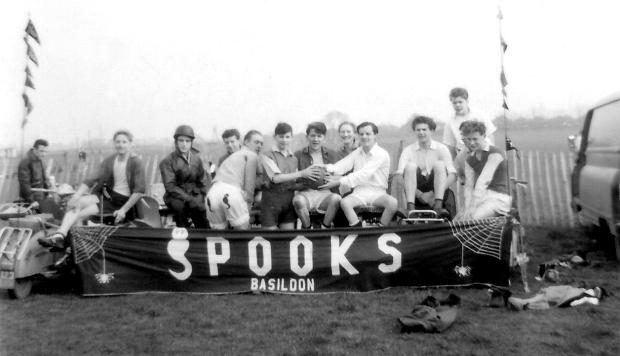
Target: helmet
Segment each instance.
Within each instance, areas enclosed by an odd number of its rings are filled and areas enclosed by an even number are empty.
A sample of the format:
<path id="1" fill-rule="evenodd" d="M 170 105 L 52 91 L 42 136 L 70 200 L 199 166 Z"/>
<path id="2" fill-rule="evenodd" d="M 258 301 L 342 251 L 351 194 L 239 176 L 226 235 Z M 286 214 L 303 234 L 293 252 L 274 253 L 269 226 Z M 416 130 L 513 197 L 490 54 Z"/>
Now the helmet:
<path id="1" fill-rule="evenodd" d="M 174 135 L 175 140 L 179 136 L 186 136 L 191 138 L 192 140 L 195 139 L 194 131 L 191 126 L 187 125 L 181 125 L 176 128 Z"/>

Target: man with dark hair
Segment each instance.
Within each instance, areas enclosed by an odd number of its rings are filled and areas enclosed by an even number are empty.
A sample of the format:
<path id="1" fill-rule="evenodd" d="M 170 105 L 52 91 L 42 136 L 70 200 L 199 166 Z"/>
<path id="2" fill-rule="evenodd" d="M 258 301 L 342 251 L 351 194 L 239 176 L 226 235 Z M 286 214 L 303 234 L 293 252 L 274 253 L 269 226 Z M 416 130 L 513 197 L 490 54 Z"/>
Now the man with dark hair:
<path id="1" fill-rule="evenodd" d="M 433 209 L 440 215 L 447 216 L 448 212 L 443 208 L 444 198 L 447 191 L 447 181 L 448 175 L 456 175 L 456 169 L 454 168 L 449 148 L 431 138 L 436 128 L 436 124 L 433 119 L 423 116 L 416 116 L 412 122 L 412 128 L 417 137 L 417 141 L 403 149 L 399 161 L 396 173 L 403 175 L 408 210 L 415 210 L 416 208 Z"/>
<path id="2" fill-rule="evenodd" d="M 316 211 L 324 214 L 322 225 L 325 229 L 330 227 L 339 208 L 341 197 L 327 189 L 318 189 L 318 187 L 324 183 L 322 179 L 318 180 L 301 179 L 300 182 L 302 186 L 293 199 L 293 205 L 298 216 L 302 223 L 302 228 L 311 228 L 310 212 Z M 296 152 L 295 155 L 298 161 L 298 168 L 300 171 L 314 165 L 334 164 L 337 160 L 337 153 L 327 148 L 323 145 L 327 130 L 325 124 L 321 122 L 312 122 L 307 126 L 306 135 L 308 146 Z"/>
<path id="3" fill-rule="evenodd" d="M 454 158 L 457 153 L 465 149 L 459 129 L 462 122 L 469 120 L 474 120 L 484 123 L 487 128 L 487 139 L 488 144 L 494 144 L 493 134 L 496 129 L 491 120 L 485 115 L 479 112 L 472 110 L 469 105 L 469 95 L 467 90 L 463 88 L 457 87 L 450 90 L 449 98 L 454 110 L 454 115 L 447 123 L 444 129 L 443 138 L 443 143 L 449 147 Z"/>
<path id="4" fill-rule="evenodd" d="M 508 184 L 506 174 L 506 161 L 501 151 L 494 146 L 488 144 L 485 138 L 487 129 L 483 123 L 471 120 L 461 123 L 461 133 L 471 154 L 466 156 L 465 165 L 465 209 L 457 215 L 457 219 L 480 219 L 500 215 L 507 215 L 510 209 L 511 199 L 508 193 Z"/>
<path id="5" fill-rule="evenodd" d="M 228 225 L 235 229 L 248 229 L 250 225 L 250 218 L 249 211 L 254 199 L 258 163 L 256 142 L 260 141 L 262 146 L 262 135 L 257 133 L 252 136 L 261 136 L 259 140 L 244 140 L 244 147 L 230 155 L 217 170 L 213 183 L 207 195 L 207 214 L 211 227 L 215 229 L 226 229 Z"/>
<path id="6" fill-rule="evenodd" d="M 306 178 L 314 181 L 320 178 L 323 169 L 316 165 L 312 165 L 303 170 L 298 170 L 298 160 L 290 150 L 290 144 L 292 140 L 292 127 L 286 123 L 278 123 L 275 129 L 274 136 L 276 146 L 264 154 L 261 158 L 267 181 L 262 193 L 261 212 L 261 224 L 263 228 L 275 230 L 278 226 L 282 229 L 293 229 L 297 218 L 292 202 L 294 192 L 297 188 L 295 181 L 300 178 Z"/>
<path id="7" fill-rule="evenodd" d="M 226 154 L 219 158 L 218 160 L 217 167 L 221 166 L 222 162 L 233 153 L 237 151 L 241 148 L 240 135 L 239 130 L 232 128 L 234 129 L 228 129 L 223 132 L 221 136 L 225 145 L 226 149 Z"/>
<path id="8" fill-rule="evenodd" d="M 355 207 L 369 205 L 378 206 L 384 208 L 379 225 L 388 225 L 397 211 L 397 202 L 395 198 L 387 194 L 390 159 L 389 153 L 375 142 L 378 132 L 378 128 L 373 122 L 362 122 L 356 129 L 360 139 L 360 146 L 347 156 L 334 164 L 327 164 L 325 168 L 336 175 L 326 177 L 327 183 L 319 187 L 320 189 L 338 186 L 342 195 L 353 189 L 351 194 L 343 198 L 340 205 L 349 222 L 349 226 L 356 227 L 363 226 L 354 209 Z M 352 169 L 353 171 L 345 176 L 341 176 Z"/>
<path id="9" fill-rule="evenodd" d="M 19 162 L 18 169 L 18 179 L 20 187 L 20 197 L 28 203 L 39 202 L 47 197 L 47 193 L 39 191 L 33 191 L 33 188 L 44 189 L 55 188 L 50 186 L 46 176 L 44 160 L 49 145 L 47 141 L 43 139 L 37 139 L 34 143 L 32 148 L 28 152 L 26 157 Z"/>
<path id="10" fill-rule="evenodd" d="M 206 218 L 205 198 L 210 176 L 205 170 L 198 150 L 192 146 L 195 136 L 193 129 L 187 125 L 180 125 L 174 133 L 175 151 L 171 153 L 162 160 L 159 165 L 163 183 L 166 191 L 164 198 L 165 203 L 173 212 L 177 227 L 190 227 L 189 217 L 197 228 L 208 228 L 208 222 Z"/>

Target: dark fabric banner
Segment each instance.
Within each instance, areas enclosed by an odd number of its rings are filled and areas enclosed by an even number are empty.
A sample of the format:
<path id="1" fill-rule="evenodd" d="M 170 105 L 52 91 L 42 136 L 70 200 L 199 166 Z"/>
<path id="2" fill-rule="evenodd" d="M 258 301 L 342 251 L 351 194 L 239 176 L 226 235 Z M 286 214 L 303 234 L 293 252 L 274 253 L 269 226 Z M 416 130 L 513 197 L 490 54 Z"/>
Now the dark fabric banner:
<path id="1" fill-rule="evenodd" d="M 71 241 L 85 296 L 124 294 L 151 292 L 233 293 L 255 291 L 282 293 L 314 293 L 355 291 L 364 292 L 398 286 L 462 286 L 474 284 L 483 284 L 508 287 L 508 266 L 512 227 L 508 219 L 501 217 L 482 220 L 453 223 L 415 224 L 391 227 L 319 230 L 272 231 L 261 230 L 233 231 L 170 229 L 99 227 L 77 227 L 71 230 Z"/>

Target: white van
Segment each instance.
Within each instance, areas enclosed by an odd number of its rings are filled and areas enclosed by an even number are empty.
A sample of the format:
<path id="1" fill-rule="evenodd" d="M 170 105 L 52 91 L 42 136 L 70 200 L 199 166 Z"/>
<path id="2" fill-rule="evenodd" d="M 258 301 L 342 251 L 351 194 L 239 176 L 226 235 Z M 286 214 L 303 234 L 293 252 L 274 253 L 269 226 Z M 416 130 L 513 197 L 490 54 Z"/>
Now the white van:
<path id="1" fill-rule="evenodd" d="M 612 257 L 620 257 L 620 108 L 620 91 L 602 101 L 587 112 L 580 138 L 576 137 L 569 137 L 569 144 L 576 156 L 575 167 L 572 174 L 572 207 L 578 213 L 580 224 L 595 226 L 598 237 L 603 238 L 605 246 Z"/>

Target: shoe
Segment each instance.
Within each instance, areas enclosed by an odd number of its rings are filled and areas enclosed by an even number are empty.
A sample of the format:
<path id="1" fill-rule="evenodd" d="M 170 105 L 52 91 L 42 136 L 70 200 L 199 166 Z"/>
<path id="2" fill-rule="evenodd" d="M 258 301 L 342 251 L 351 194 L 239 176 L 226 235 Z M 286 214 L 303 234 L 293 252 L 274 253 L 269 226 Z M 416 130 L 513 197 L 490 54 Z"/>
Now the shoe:
<path id="1" fill-rule="evenodd" d="M 65 237 L 61 232 L 56 232 L 52 234 L 44 237 L 39 237 L 37 240 L 40 245 L 47 248 L 54 249 L 59 249 L 64 250 L 65 246 Z"/>
<path id="2" fill-rule="evenodd" d="M 434 210 L 439 218 L 446 220 L 450 220 L 450 214 L 447 209 L 443 208 L 437 208 L 439 209 L 434 209 Z"/>
<path id="3" fill-rule="evenodd" d="M 513 297 L 509 297 L 507 300 L 508 306 L 510 310 L 517 311 L 521 311 L 525 309 L 526 305 L 526 304 L 521 303 L 518 299 Z"/>

